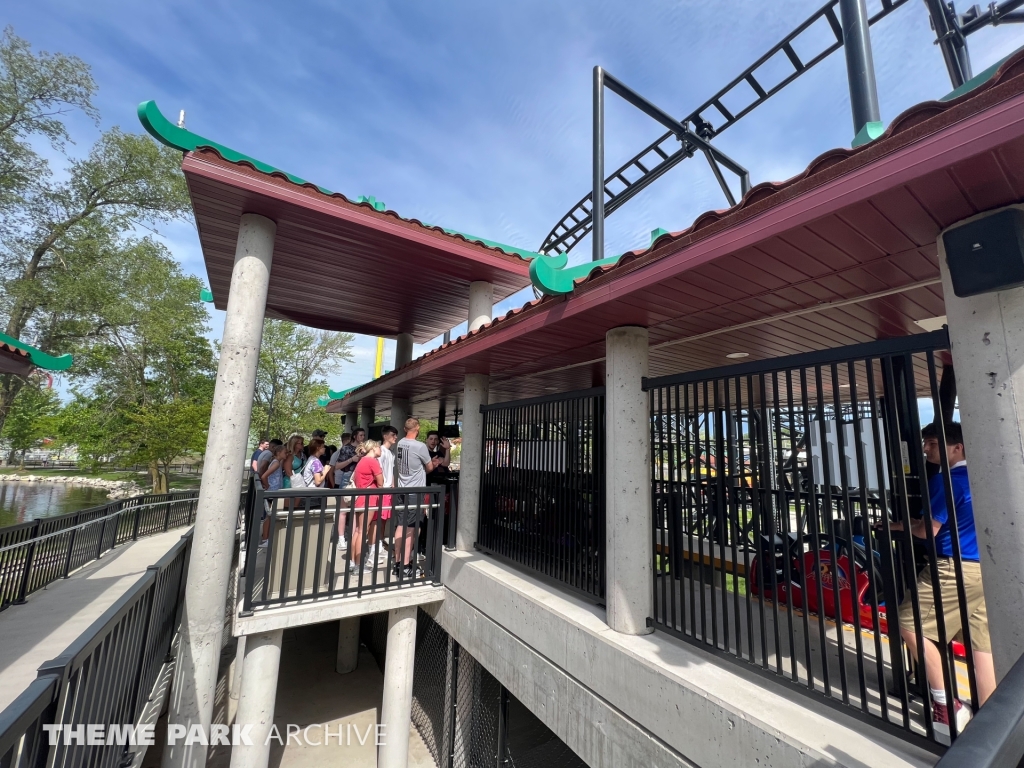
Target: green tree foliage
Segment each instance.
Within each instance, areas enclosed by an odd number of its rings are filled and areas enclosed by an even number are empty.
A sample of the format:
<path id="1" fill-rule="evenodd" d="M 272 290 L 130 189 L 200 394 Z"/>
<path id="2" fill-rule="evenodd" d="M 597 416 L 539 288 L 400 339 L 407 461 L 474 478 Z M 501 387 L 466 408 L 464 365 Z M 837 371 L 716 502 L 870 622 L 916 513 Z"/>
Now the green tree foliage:
<path id="1" fill-rule="evenodd" d="M 339 432 L 338 417 L 329 415 L 318 403 L 318 398 L 327 394 L 327 377 L 339 372 L 343 362 L 351 362 L 351 334 L 311 330 L 290 322 L 267 319 L 264 325 L 251 425 L 254 432 L 284 439 L 292 432 L 310 433 L 313 429 L 323 429 L 330 434 Z"/>
<path id="2" fill-rule="evenodd" d="M 66 329 L 59 323 L 75 310 L 67 302 L 77 302 L 81 278 L 114 268 L 101 265 L 134 250 L 156 247 L 134 237 L 137 229 L 187 216 L 190 210 L 186 186 L 180 170 L 180 154 L 141 135 L 126 133 L 115 127 L 104 132 L 83 157 L 68 157 L 59 177 L 53 177 L 46 162 L 31 150 L 31 141 L 44 139 L 62 151 L 69 137 L 62 118 L 77 109 L 94 118 L 98 116 L 90 100 L 95 87 L 87 66 L 73 57 L 32 52 L 30 46 L 8 29 L 0 40 L 0 203 L 3 207 L 0 229 L 0 308 L 6 315 L 5 334 L 31 341 L 50 353 L 66 352 Z M 11 374 L 0 377 L 0 427 L 24 380 Z M 75 331 L 80 337 L 103 327 L 88 328 L 79 322 Z"/>
<path id="3" fill-rule="evenodd" d="M 51 437 L 56 433 L 57 423 L 57 414 L 60 408 L 60 402 L 55 392 L 46 386 L 45 378 L 36 376 L 21 389 L 13 404 L 9 415 L 4 425 L 2 436 L 7 442 L 9 450 L 8 464 L 13 464 L 16 455 L 20 455 L 23 469 L 25 452 L 40 445 L 44 438 Z"/>
<path id="4" fill-rule="evenodd" d="M 122 437 L 126 444 L 125 454 L 130 461 L 158 467 L 159 471 L 154 477 L 153 492 L 166 493 L 169 488 L 169 465 L 185 451 L 198 452 L 204 451 L 210 414 L 210 401 L 187 398 L 180 398 L 157 405 L 147 405 L 126 414 L 126 428 Z"/>

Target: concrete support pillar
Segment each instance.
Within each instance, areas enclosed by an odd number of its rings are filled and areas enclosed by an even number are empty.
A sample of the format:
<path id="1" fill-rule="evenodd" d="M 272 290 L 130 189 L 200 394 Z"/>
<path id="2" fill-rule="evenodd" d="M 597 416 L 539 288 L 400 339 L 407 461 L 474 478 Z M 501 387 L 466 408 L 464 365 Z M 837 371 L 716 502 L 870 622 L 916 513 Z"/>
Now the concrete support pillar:
<path id="1" fill-rule="evenodd" d="M 478 531 L 480 488 L 483 459 L 483 416 L 479 407 L 488 403 L 489 376 L 481 374 L 466 374 L 464 388 L 464 410 L 462 422 L 462 443 L 456 543 L 456 549 L 460 551 L 473 551 Z"/>
<path id="2" fill-rule="evenodd" d="M 650 486 L 650 423 L 648 395 L 642 390 L 641 378 L 648 374 L 649 345 L 647 328 L 621 327 L 612 329 L 606 333 L 606 394 L 605 398 L 606 444 L 605 452 L 606 514 L 606 588 L 607 622 L 612 629 L 625 634 L 637 635 L 651 633 L 654 629 L 647 626 L 647 618 L 653 615 L 652 581 L 653 531 Z"/>
<path id="3" fill-rule="evenodd" d="M 1024 651 L 1024 515 L 1024 287 L 965 298 L 954 295 L 941 237 L 938 243 L 944 297 L 957 382 L 957 389 L 968 467 L 996 675 L 1001 680 Z"/>
<path id="4" fill-rule="evenodd" d="M 202 476 L 181 625 L 182 636 L 178 651 L 168 716 L 169 724 L 200 724 L 208 734 L 212 715 L 233 551 L 239 494 L 245 464 L 250 420 L 276 229 L 274 221 L 255 214 L 243 214 L 240 222 L 205 455 L 217 471 Z M 180 744 L 165 747 L 163 766 L 201 768 L 205 765 L 207 746 L 184 746 Z"/>
<path id="5" fill-rule="evenodd" d="M 395 370 L 411 362 L 413 358 L 413 338 L 411 334 L 405 333 L 399 333 L 396 340 L 395 364 L 394 365 Z"/>
<path id="6" fill-rule="evenodd" d="M 404 437 L 404 424 L 406 420 L 411 414 L 411 406 L 409 400 L 406 398 L 393 397 L 391 409 L 390 424 L 398 429 L 400 437 Z"/>
<path id="7" fill-rule="evenodd" d="M 360 408 L 359 421 L 359 427 L 363 428 L 367 433 L 368 437 L 370 426 L 374 423 L 375 417 L 375 413 L 373 407 L 367 406 L 363 406 Z"/>
<path id="8" fill-rule="evenodd" d="M 246 639 L 244 635 L 237 638 L 235 659 L 232 665 L 229 695 L 231 699 L 238 700 L 240 695 L 241 681 L 245 651 Z"/>
<path id="9" fill-rule="evenodd" d="M 238 744 L 231 748 L 230 768 L 267 768 L 269 763 L 270 747 L 267 737 L 271 731 L 274 717 L 283 630 L 278 629 L 249 636 L 246 645 L 241 690 L 235 722 L 242 728 L 252 725 L 249 735 L 252 745 Z"/>
<path id="10" fill-rule="evenodd" d="M 475 281 L 470 284 L 468 320 L 468 331 L 471 332 L 490 322 L 492 318 L 493 304 L 493 287 L 491 283 L 483 281 Z"/>
<path id="11" fill-rule="evenodd" d="M 336 672 L 340 674 L 348 674 L 357 668 L 360 641 L 360 616 L 339 620 L 336 666 Z"/>
<path id="12" fill-rule="evenodd" d="M 378 752 L 378 768 L 407 768 L 411 719 L 417 615 L 417 607 L 413 606 L 389 610 L 383 697 L 381 711 L 382 739 L 383 743 Z"/>
<path id="13" fill-rule="evenodd" d="M 346 411 L 344 415 L 344 424 L 343 431 L 352 434 L 358 425 L 358 416 L 357 412 L 353 410 L 354 411 Z"/>

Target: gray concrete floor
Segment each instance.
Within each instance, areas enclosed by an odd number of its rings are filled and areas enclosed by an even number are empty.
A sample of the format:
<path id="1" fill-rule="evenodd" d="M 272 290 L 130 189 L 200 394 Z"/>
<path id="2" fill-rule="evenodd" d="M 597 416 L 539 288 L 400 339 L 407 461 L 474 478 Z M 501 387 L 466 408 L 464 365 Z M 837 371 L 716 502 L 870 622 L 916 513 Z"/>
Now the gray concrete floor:
<path id="1" fill-rule="evenodd" d="M 284 634 L 274 721 L 283 736 L 287 733 L 287 725 L 329 724 L 333 739 L 329 746 L 312 746 L 293 742 L 287 745 L 272 744 L 268 768 L 311 768 L 334 764 L 348 768 L 373 768 L 377 763 L 372 731 L 379 717 L 383 691 L 383 676 L 369 652 L 361 647 L 357 670 L 346 675 L 335 673 L 337 621 L 287 630 Z M 214 722 L 233 723 L 237 702 L 227 696 L 230 669 L 234 656 L 234 639 L 222 654 L 221 671 L 215 702 Z M 409 735 L 410 743 L 409 768 L 437 768 L 417 730 L 412 725 Z M 213 747 L 207 763 L 208 768 L 228 768 L 230 761 L 230 747 Z M 333 734 L 351 725 L 348 743 L 338 744 Z M 310 737 L 313 741 L 322 740 L 322 728 L 311 728 Z M 369 727 L 371 736 L 361 745 L 355 733 L 366 734 Z M 143 768 L 154 768 L 159 764 L 148 755 Z M 162 726 L 158 724 L 158 743 Z"/>
<path id="2" fill-rule="evenodd" d="M 35 678 L 38 666 L 59 655 L 142 576 L 148 566 L 155 563 L 186 533 L 187 529 L 176 530 L 143 539 L 114 549 L 75 572 L 67 580 L 59 580 L 30 595 L 25 604 L 11 606 L 0 614 L 0 711 L 8 706 Z"/>

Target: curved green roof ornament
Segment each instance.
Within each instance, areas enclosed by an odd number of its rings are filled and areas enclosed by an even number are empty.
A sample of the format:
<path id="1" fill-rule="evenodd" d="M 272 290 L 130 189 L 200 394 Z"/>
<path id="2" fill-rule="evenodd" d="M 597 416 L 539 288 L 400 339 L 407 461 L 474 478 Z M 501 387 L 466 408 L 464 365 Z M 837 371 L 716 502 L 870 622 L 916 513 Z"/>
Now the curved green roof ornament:
<path id="1" fill-rule="evenodd" d="M 71 367 L 73 359 L 69 353 L 58 356 L 53 356 L 0 332 L 0 343 L 19 349 L 27 353 L 32 364 L 45 370 L 54 371 L 64 371 Z"/>
<path id="2" fill-rule="evenodd" d="M 295 184 L 304 185 L 310 183 L 305 180 L 213 141 L 173 124 L 165 118 L 154 101 L 150 100 L 139 104 L 137 111 L 140 122 L 149 134 L 161 143 L 184 152 L 194 151 L 199 147 L 210 147 L 216 150 L 222 157 L 230 162 L 247 162 L 260 171 L 266 173 L 281 173 Z M 314 184 L 324 194 L 332 194 L 329 190 Z"/>
<path id="3" fill-rule="evenodd" d="M 572 293 L 575 281 L 586 277 L 595 269 L 616 264 L 622 255 L 610 257 L 596 261 L 590 261 L 571 267 L 567 267 L 568 257 L 564 252 L 553 256 L 539 255 L 530 263 L 530 275 L 532 283 L 538 290 L 547 295 L 563 295 Z"/>
<path id="4" fill-rule="evenodd" d="M 207 303 L 212 303 L 214 300 L 214 298 L 211 290 L 204 287 L 200 293 L 200 301 Z"/>
<path id="5" fill-rule="evenodd" d="M 327 397 L 322 396 L 318 398 L 318 405 L 321 407 L 325 407 L 333 400 L 339 400 L 344 398 L 349 393 L 364 385 L 359 385 L 339 391 L 335 391 L 329 388 Z"/>

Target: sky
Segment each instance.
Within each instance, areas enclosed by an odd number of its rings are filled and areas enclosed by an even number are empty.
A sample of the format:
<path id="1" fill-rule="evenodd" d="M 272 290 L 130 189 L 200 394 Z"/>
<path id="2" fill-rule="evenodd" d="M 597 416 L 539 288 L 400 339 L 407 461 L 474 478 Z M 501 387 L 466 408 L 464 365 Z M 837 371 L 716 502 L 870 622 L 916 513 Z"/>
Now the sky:
<path id="1" fill-rule="evenodd" d="M 349 197 L 373 195 L 401 215 L 533 250 L 590 185 L 592 68 L 598 64 L 674 116 L 686 116 L 819 8 L 823 0 L 575 0 L 519 0 L 515 3 L 313 0 L 274 2 L 75 0 L 24 0 L 4 3 L 6 22 L 37 49 L 77 55 L 91 65 L 99 89 L 95 102 L 102 116 L 99 129 L 83 117 L 72 117 L 73 153 L 84 153 L 103 127 L 142 132 L 134 112 L 139 102 L 153 98 L 172 121 L 183 108 L 189 130 Z M 717 147 L 749 169 L 752 183 L 784 180 L 802 171 L 813 158 L 834 147 L 848 146 L 853 136 L 844 60 L 838 51 L 714 140 Z M 943 96 L 952 89 L 922 1 L 911 0 L 871 28 L 881 114 L 885 124 L 916 103 Z M 702 212 L 728 205 L 706 164 L 695 160 L 682 163 L 610 217 L 606 225 L 606 256 L 649 245 L 652 229 L 683 230 Z M 609 93 L 606 97 L 606 169 L 615 168 L 664 132 L 659 125 Z M 969 39 L 976 74 L 1024 44 L 1024 25 L 983 29 Z M 160 235 L 186 271 L 207 280 L 195 225 L 182 223 L 161 228 Z M 372 379 L 376 340 L 357 335 L 351 362 L 328 382 L 336 390 Z M 812 26 L 794 45 L 805 60 L 825 46 L 828 31 Z M 533 297 L 528 288 L 494 308 L 501 314 Z M 220 337 L 224 315 L 211 307 L 211 338 Z M 590 259 L 589 240 L 570 253 L 570 264 Z M 782 71 L 773 59 L 761 70 L 768 83 Z M 394 341 L 386 343 L 385 369 L 393 366 Z M 880 8 L 880 0 L 868 0 L 869 14 Z M 437 344 L 437 340 L 414 349 L 417 355 Z"/>

